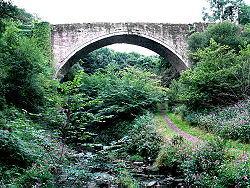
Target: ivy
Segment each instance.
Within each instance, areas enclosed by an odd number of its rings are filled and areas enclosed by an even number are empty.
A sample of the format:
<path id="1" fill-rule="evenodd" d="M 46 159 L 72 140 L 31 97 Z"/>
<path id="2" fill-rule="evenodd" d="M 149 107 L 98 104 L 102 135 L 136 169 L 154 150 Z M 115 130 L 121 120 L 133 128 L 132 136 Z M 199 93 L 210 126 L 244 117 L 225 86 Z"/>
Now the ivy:
<path id="1" fill-rule="evenodd" d="M 33 38 L 37 41 L 38 47 L 40 47 L 42 49 L 42 53 L 51 61 L 52 61 L 53 55 L 51 45 L 51 28 L 49 23 L 47 22 L 39 22 L 34 24 L 33 33 Z"/>

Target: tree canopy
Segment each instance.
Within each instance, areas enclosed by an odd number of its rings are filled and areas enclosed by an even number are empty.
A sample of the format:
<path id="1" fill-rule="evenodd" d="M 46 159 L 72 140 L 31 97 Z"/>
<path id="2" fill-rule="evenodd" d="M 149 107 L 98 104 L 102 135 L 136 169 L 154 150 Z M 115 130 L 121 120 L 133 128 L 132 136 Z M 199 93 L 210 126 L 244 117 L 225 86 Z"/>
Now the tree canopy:
<path id="1" fill-rule="evenodd" d="M 203 8 L 202 14 L 203 12 L 203 20 L 206 21 L 206 20 L 212 22 L 219 21 L 221 22 L 226 20 L 244 25 L 249 23 L 250 19 L 250 15 L 249 11 L 250 7 L 242 0 L 207 0 L 210 6 L 209 9 L 212 14 L 209 13 L 206 8 Z"/>

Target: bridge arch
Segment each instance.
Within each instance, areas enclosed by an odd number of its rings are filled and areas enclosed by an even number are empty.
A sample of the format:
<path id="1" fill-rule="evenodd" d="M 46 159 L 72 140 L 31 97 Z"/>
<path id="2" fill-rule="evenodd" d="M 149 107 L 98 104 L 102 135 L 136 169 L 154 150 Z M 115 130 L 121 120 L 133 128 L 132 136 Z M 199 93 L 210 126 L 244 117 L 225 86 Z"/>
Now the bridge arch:
<path id="1" fill-rule="evenodd" d="M 122 34 L 118 34 L 112 35 L 99 38 L 96 39 L 91 41 L 91 43 L 84 44 L 76 49 L 64 59 L 56 74 L 58 75 L 59 73 L 63 76 L 67 73 L 72 66 L 81 58 L 91 52 L 98 49 L 112 44 L 123 43 L 137 45 L 148 49 L 153 51 L 166 59 L 179 71 L 185 70 L 189 67 L 185 63 L 181 56 L 170 47 L 165 44 L 162 44 L 161 42 L 151 38 L 152 37 L 138 35 L 134 34 Z"/>
<path id="2" fill-rule="evenodd" d="M 73 64 L 77 62 L 82 56 L 102 47 L 113 44 L 120 43 L 134 44 L 151 50 L 168 60 L 179 72 L 186 69 L 191 66 L 188 59 L 187 50 L 188 45 L 187 42 L 188 37 L 192 32 L 197 31 L 202 32 L 207 26 L 207 24 L 200 23 L 188 24 L 174 24 L 152 23 L 83 23 L 81 24 L 64 24 L 52 25 L 52 47 L 54 54 L 54 59 L 53 64 L 56 69 L 56 76 L 61 75 L 65 75 Z"/>

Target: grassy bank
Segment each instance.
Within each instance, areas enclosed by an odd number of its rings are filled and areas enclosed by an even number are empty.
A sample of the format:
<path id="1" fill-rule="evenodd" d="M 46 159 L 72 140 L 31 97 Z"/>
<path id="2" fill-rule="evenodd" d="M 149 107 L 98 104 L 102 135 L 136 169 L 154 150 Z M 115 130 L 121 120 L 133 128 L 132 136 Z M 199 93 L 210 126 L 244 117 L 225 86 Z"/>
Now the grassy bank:
<path id="1" fill-rule="evenodd" d="M 197 187 L 247 187 L 249 184 L 249 168 L 250 170 L 249 161 L 249 144 L 245 144 L 235 141 L 227 139 L 223 139 L 198 127 L 191 126 L 189 123 L 182 120 L 181 116 L 171 113 L 166 113 L 166 116 L 183 131 L 203 140 L 202 142 L 194 143 L 183 139 L 170 129 L 163 118 L 159 115 L 155 116 L 157 123 L 159 133 L 165 137 L 165 143 L 162 147 L 156 160 L 155 164 L 159 169 L 167 174 L 178 177 L 184 181 L 186 186 Z"/>
<path id="2" fill-rule="evenodd" d="M 187 122 L 182 119 L 182 117 L 173 113 L 166 112 L 165 115 L 175 124 L 183 131 L 192 135 L 205 141 L 208 140 L 215 140 L 215 139 L 217 136 L 199 127 L 195 127 L 191 125 Z M 238 152 L 250 153 L 250 144 L 244 143 L 240 143 L 240 142 L 236 140 L 227 139 L 227 147 L 236 150 L 242 150 Z"/>

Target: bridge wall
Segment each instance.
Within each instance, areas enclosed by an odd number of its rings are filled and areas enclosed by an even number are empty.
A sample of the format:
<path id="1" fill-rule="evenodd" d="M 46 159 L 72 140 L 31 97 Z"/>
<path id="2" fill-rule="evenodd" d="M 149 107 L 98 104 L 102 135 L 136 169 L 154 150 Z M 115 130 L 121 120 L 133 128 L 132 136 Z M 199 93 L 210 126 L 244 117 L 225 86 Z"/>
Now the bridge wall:
<path id="1" fill-rule="evenodd" d="M 127 43 L 142 46 L 154 51 L 165 58 L 170 60 L 171 63 L 180 71 L 190 67 L 187 51 L 188 44 L 187 43 L 188 36 L 196 31 L 200 32 L 204 31 L 207 26 L 205 23 L 183 24 L 146 23 L 84 23 L 80 24 L 66 24 L 52 25 L 52 47 L 54 55 L 54 67 L 64 75 L 72 65 L 78 60 L 81 55 L 84 55 L 94 50 L 104 46 L 116 43 Z"/>

